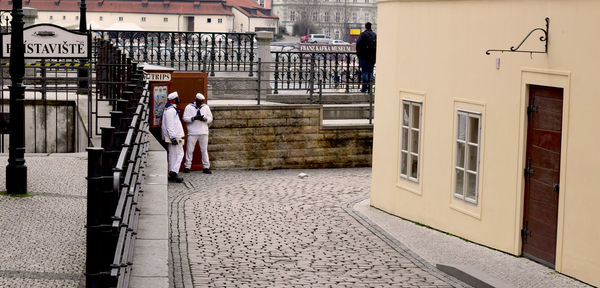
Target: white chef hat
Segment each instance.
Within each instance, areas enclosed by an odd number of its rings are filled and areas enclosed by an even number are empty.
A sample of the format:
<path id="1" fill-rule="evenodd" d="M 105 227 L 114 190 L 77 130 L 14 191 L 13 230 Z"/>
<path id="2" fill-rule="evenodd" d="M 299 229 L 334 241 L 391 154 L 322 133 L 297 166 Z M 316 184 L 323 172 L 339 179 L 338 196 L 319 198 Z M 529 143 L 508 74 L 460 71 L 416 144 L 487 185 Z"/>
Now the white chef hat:
<path id="1" fill-rule="evenodd" d="M 169 94 L 168 93 L 167 99 L 169 100 L 173 100 L 177 98 L 178 98 L 178 94 L 175 90 L 175 92 L 173 92 Z"/>
<path id="2" fill-rule="evenodd" d="M 199 100 L 205 100 L 205 96 L 201 93 L 197 93 L 196 95 L 196 99 Z"/>

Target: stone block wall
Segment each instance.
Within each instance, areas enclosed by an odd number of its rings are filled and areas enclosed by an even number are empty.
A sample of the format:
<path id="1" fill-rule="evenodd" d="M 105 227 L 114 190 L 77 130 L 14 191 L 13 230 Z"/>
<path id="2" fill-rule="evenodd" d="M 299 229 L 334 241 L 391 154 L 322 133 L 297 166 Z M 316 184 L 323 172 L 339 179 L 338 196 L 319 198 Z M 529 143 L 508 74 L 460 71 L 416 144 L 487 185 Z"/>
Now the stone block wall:
<path id="1" fill-rule="evenodd" d="M 321 127 L 322 109 L 319 105 L 283 105 L 281 106 L 225 106 L 211 107 L 215 119 L 211 127 L 208 148 L 211 161 L 211 168 L 220 169 L 269 169 L 292 168 L 323 168 L 371 166 L 373 128 L 367 125 L 359 126 Z"/>

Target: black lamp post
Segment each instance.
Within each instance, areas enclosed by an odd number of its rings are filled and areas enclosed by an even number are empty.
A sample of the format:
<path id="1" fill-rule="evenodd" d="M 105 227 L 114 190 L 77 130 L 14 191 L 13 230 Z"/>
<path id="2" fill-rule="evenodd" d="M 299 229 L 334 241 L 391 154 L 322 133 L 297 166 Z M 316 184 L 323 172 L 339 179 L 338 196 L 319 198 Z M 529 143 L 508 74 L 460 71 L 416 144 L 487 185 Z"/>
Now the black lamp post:
<path id="1" fill-rule="evenodd" d="M 6 185 L 7 193 L 12 194 L 23 194 L 27 193 L 27 168 L 24 157 L 25 149 L 25 131 L 24 127 L 25 115 L 24 103 L 25 99 L 24 94 L 25 88 L 23 81 L 25 69 L 23 29 L 24 27 L 23 17 L 22 0 L 13 0 L 11 31 L 10 66 L 9 70 L 11 78 L 10 93 L 10 120 L 9 155 L 8 164 L 6 168 Z"/>
<path id="2" fill-rule="evenodd" d="M 88 70 L 85 66 L 88 62 L 85 60 L 80 60 L 81 67 L 78 71 L 78 93 L 83 94 L 88 94 L 89 83 L 88 82 Z M 79 32 L 83 33 L 87 32 L 87 26 L 86 28 L 87 23 L 86 18 L 86 4 L 85 0 L 80 0 L 80 19 Z"/>

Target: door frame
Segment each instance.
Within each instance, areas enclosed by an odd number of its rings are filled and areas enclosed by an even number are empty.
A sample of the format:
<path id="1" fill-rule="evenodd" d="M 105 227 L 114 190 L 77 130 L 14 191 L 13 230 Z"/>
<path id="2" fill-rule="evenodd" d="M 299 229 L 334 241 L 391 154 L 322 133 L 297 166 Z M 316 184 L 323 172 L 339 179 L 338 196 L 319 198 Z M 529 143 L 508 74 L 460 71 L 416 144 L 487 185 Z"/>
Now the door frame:
<path id="1" fill-rule="evenodd" d="M 530 85 L 534 85 L 554 87 L 563 89 L 563 107 L 561 145 L 561 149 L 559 193 L 556 253 L 555 270 L 562 272 L 562 253 L 564 229 L 564 202 L 567 184 L 566 178 L 567 172 L 567 160 L 569 125 L 570 95 L 570 83 L 571 77 L 570 72 L 522 67 L 521 74 L 520 115 L 518 164 L 516 174 L 517 191 L 515 200 L 516 208 L 514 239 L 515 254 L 522 255 L 522 250 L 521 231 L 523 222 L 524 212 L 525 183 L 523 173 L 526 164 L 527 126 L 527 109 L 529 102 L 529 89 Z"/>

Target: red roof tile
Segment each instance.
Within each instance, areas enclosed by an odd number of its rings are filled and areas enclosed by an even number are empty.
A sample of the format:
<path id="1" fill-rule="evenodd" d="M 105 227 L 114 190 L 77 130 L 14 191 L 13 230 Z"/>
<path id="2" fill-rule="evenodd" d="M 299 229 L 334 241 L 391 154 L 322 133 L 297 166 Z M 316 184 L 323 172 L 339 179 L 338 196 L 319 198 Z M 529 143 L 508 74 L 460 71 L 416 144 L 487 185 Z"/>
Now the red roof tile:
<path id="1" fill-rule="evenodd" d="M 197 1 L 173 0 L 169 1 L 143 0 L 132 1 L 122 0 L 87 0 L 87 11 L 92 12 L 112 12 L 135 13 L 166 14 L 181 14 L 204 15 L 233 15 L 230 9 L 226 6 L 224 1 Z M 79 11 L 79 6 L 80 0 L 30 0 L 28 6 L 24 0 L 24 7 L 30 7 L 35 8 L 41 11 L 69 11 L 74 12 Z M 7 10 L 12 9 L 12 5 L 5 0 L 0 0 L 0 9 Z M 148 3 L 144 6 L 142 3 Z"/>
<path id="2" fill-rule="evenodd" d="M 249 17 L 266 18 L 271 18 L 276 19 L 280 18 L 273 14 L 271 9 L 267 9 L 261 6 L 253 0 L 225 0 L 228 6 L 236 7 L 242 13 Z"/>

